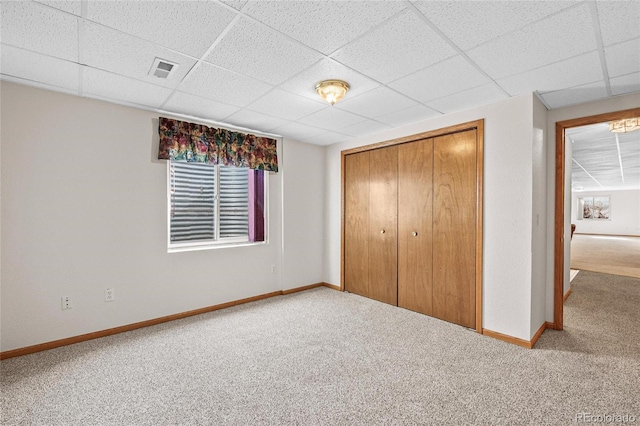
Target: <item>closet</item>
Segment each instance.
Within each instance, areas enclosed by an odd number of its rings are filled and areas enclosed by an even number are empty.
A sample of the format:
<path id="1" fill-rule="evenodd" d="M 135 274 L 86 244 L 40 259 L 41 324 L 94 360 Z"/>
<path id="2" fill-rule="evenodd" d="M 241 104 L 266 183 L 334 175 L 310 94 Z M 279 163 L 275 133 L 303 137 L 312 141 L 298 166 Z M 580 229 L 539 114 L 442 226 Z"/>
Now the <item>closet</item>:
<path id="1" fill-rule="evenodd" d="M 482 223 L 482 136 L 483 124 L 482 120 L 406 138 L 343 152 L 343 288 L 350 292 L 472 328 L 481 329 L 480 319 Z"/>

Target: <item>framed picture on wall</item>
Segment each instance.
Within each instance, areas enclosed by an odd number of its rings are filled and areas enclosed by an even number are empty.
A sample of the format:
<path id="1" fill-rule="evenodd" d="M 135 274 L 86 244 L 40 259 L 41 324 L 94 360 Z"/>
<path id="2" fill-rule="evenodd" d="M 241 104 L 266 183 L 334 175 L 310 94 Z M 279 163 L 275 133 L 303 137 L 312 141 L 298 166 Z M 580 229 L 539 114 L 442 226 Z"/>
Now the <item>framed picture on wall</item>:
<path id="1" fill-rule="evenodd" d="M 610 196 L 590 196 L 578 198 L 578 212 L 581 212 L 579 219 L 590 220 L 611 220 L 611 207 Z"/>

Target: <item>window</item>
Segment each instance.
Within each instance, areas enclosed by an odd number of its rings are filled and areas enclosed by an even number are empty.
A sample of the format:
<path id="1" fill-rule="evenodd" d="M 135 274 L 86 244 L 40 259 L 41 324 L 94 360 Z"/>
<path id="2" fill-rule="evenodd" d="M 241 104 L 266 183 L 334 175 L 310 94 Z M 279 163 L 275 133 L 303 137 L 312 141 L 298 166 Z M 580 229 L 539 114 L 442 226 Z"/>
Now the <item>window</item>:
<path id="1" fill-rule="evenodd" d="M 264 171 L 226 166 L 216 166 L 204 163 L 186 162 L 178 162 L 169 160 L 168 165 L 168 199 L 169 251 L 176 251 L 211 248 L 217 246 L 261 242 L 265 241 L 265 232 L 266 180 Z"/>

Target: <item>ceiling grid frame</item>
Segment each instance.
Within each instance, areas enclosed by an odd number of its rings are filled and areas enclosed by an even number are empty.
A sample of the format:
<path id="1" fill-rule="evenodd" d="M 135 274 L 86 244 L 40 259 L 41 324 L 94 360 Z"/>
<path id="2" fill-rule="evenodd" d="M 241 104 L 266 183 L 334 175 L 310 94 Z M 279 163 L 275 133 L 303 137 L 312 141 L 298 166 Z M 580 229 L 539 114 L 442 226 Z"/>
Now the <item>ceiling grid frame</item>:
<path id="1" fill-rule="evenodd" d="M 604 49 L 604 42 L 603 42 L 601 29 L 597 11 L 597 5 L 595 1 L 593 1 L 588 3 L 590 8 L 594 31 L 596 36 L 597 50 L 601 62 L 601 66 L 605 84 L 606 91 L 608 96 L 612 96 L 612 91 L 609 79 L 608 67 L 607 64 Z"/>
<path id="2" fill-rule="evenodd" d="M 485 104 L 525 93 L 505 86 L 468 52 L 481 46 L 487 51 L 494 46 L 532 47 L 522 42 L 522 37 L 542 37 L 550 42 L 535 48 L 557 49 L 576 26 L 563 28 L 549 36 L 536 31 L 548 31 L 551 22 L 561 23 L 572 16 L 580 16 L 584 31 L 575 32 L 595 40 L 582 43 L 580 49 L 561 49 L 543 61 L 523 61 L 510 76 L 523 75 L 518 81 L 543 81 L 555 69 L 565 70 L 572 59 L 592 71 L 588 76 L 579 69 L 573 71 L 579 78 L 568 76 L 550 92 L 541 86 L 530 91 L 549 109 L 640 92 L 640 60 L 624 56 L 625 49 L 636 46 L 640 33 L 637 22 L 640 17 L 640 5 L 634 1 L 585 0 L 561 2 L 515 2 L 505 6 L 484 2 L 441 2 L 425 8 L 428 3 L 408 0 L 370 7 L 364 3 L 337 9 L 346 13 L 357 13 L 358 27 L 340 39 L 339 24 L 321 27 L 333 30 L 329 41 L 323 42 L 311 22 L 322 17 L 328 6 L 315 2 L 291 0 L 292 8 L 278 4 L 278 11 L 297 11 L 279 16 L 269 13 L 269 4 L 253 0 L 200 2 L 176 0 L 168 3 L 119 0 L 120 6 L 104 4 L 91 11 L 95 3 L 89 0 L 73 0 L 63 3 L 2 0 L 2 45 L 12 47 L 4 54 L 0 79 L 156 111 L 169 111 L 244 129 L 254 116 L 259 127 L 270 128 L 269 133 L 282 129 L 282 136 L 322 145 L 339 142 L 379 130 L 426 119 L 442 114 Z M 406 31 L 413 46 L 418 35 L 427 37 L 425 49 L 402 49 L 403 53 L 437 52 L 437 46 L 428 47 L 429 40 L 448 46 L 454 56 L 459 55 L 482 79 L 476 80 L 474 87 L 456 85 L 454 79 L 443 80 L 448 86 L 441 97 L 431 97 L 427 102 L 408 84 L 400 91 L 394 83 L 410 74 L 378 79 L 371 70 L 343 60 L 342 52 L 357 53 L 353 46 L 375 34 L 375 40 L 385 40 L 385 49 L 404 42 L 388 30 L 409 21 L 418 27 Z M 275 33 L 316 56 L 317 60 L 299 65 L 295 72 L 277 84 L 267 78 L 235 71 L 224 63 L 213 65 L 206 61 L 222 40 L 233 46 L 231 30 L 242 20 Z M 278 117 L 277 108 L 267 108 L 262 100 L 261 112 L 254 112 L 253 103 L 264 97 L 275 103 L 281 90 L 298 96 L 288 98 L 306 104 L 304 98 L 319 102 L 313 90 L 314 80 L 302 85 L 303 75 L 317 78 L 321 70 L 333 70 L 359 81 L 342 102 L 333 107 L 313 108 L 288 118 Z M 146 54 L 166 52 L 188 58 L 189 69 L 170 84 L 156 83 L 132 69 L 125 73 L 125 67 L 141 64 L 130 56 L 136 48 L 148 49 Z M 245 93 L 246 105 L 225 105 L 205 92 L 185 89 L 192 79 L 204 79 L 206 73 L 196 73 L 204 63 L 224 72 L 225 84 L 242 83 L 251 79 L 248 86 L 259 88 L 254 94 Z M 187 38 L 181 35 L 176 43 L 158 30 L 172 10 L 179 11 L 176 26 L 191 24 L 190 28 L 206 32 L 206 22 L 226 22 L 226 26 L 211 29 L 217 34 L 197 57 L 184 50 Z M 129 47 L 121 64 L 97 61 L 96 53 L 86 54 L 108 42 L 108 31 L 115 31 Z M 430 83 L 420 81 L 420 71 L 432 67 L 447 73 L 446 58 L 438 58 L 434 63 L 415 71 L 417 88 Z M 78 58 L 64 58 L 75 49 L 64 45 L 70 38 L 67 25 L 78 25 L 74 42 Z M 456 29 L 456 14 L 477 17 L 471 28 Z M 145 16 L 150 33 L 136 31 L 134 16 Z M 107 90 L 104 84 L 96 86 L 99 77 L 123 87 L 121 98 L 116 90 Z M 590 42 L 595 59 L 576 59 Z M 87 41 L 89 25 L 106 29 Z M 66 70 L 73 72 L 77 84 L 59 77 Z M 620 140 L 620 160 L 625 161 L 627 145 Z M 596 76 L 593 68 L 601 70 L 602 80 L 585 79 Z M 108 50 L 110 61 L 118 60 L 111 46 Z M 160 104 L 155 103 L 168 87 L 169 91 Z M 473 34 L 485 34 L 476 45 Z M 128 2 L 136 9 L 127 16 Z M 127 96 L 127 88 L 135 88 L 135 94 Z M 508 48 L 500 61 L 509 60 Z M 622 13 L 626 16 L 621 22 L 614 18 Z M 346 22 L 350 18 L 346 14 L 337 22 Z M 99 96 L 95 94 L 96 87 L 104 87 Z M 55 74 L 48 80 L 49 66 Z M 505 44 L 495 44 L 496 39 L 506 40 Z M 269 117 L 273 117 L 274 127 L 268 124 Z M 289 52 L 273 50 L 284 56 Z M 286 129 L 298 129 L 287 135 Z M 298 27 L 289 31 L 288 24 Z M 201 33 L 200 42 L 208 37 Z"/>

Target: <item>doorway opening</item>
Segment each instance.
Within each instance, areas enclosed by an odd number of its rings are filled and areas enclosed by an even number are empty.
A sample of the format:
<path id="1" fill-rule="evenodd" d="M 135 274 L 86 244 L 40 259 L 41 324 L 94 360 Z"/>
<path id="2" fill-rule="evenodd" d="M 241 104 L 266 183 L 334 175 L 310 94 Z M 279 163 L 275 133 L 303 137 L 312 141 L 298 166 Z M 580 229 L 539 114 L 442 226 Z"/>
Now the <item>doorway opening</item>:
<path id="1" fill-rule="evenodd" d="M 555 134 L 556 139 L 555 166 L 555 204 L 554 227 L 554 319 L 553 328 L 557 330 L 563 330 L 563 312 L 565 273 L 566 264 L 565 253 L 565 241 L 570 241 L 570 228 L 565 225 L 565 219 L 570 212 L 566 212 L 565 205 L 567 182 L 566 158 L 565 131 L 570 128 L 640 116 L 640 108 L 632 109 L 596 115 L 557 122 Z"/>

